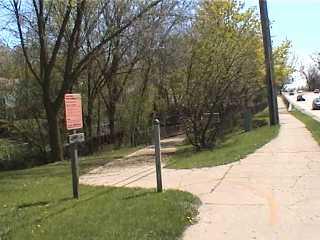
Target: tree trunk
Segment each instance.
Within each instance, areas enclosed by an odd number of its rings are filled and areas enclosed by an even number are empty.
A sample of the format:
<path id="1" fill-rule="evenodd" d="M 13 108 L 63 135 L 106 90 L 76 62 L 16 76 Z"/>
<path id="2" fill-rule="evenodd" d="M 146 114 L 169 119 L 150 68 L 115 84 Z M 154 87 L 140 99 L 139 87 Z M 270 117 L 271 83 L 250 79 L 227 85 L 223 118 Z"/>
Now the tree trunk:
<path id="1" fill-rule="evenodd" d="M 110 143 L 115 143 L 115 118 L 116 108 L 115 103 L 114 105 L 113 103 L 108 106 L 107 113 L 109 121 L 110 138 Z"/>
<path id="2" fill-rule="evenodd" d="M 63 146 L 62 146 L 60 130 L 59 126 L 58 115 L 53 109 L 53 107 L 51 107 L 51 104 L 45 108 L 46 110 L 49 132 L 49 141 L 51 149 L 51 157 L 50 161 L 54 162 L 55 161 L 62 161 L 63 159 Z"/>
<path id="3" fill-rule="evenodd" d="M 93 100 L 90 98 L 88 98 L 87 109 L 88 107 L 87 112 L 86 122 L 87 128 L 87 140 L 89 140 L 88 149 L 90 153 L 93 153 L 93 120 L 92 122 L 93 114 Z"/>
<path id="4" fill-rule="evenodd" d="M 98 102 L 97 117 L 97 126 L 96 131 L 98 142 L 98 146 L 100 150 L 102 144 L 101 133 L 101 104 L 100 95 L 98 98 Z"/>

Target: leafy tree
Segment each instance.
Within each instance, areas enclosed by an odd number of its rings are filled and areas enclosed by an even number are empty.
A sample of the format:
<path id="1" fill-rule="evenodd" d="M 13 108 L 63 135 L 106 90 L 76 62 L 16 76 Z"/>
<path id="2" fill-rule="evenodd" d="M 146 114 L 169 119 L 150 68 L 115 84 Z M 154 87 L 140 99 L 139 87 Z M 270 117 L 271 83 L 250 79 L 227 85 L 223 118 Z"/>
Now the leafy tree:
<path id="1" fill-rule="evenodd" d="M 200 6 L 195 23 L 194 23 L 188 45 L 189 62 L 183 71 L 181 77 L 184 82 L 183 108 L 184 114 L 187 120 L 185 124 L 188 137 L 190 141 L 196 148 L 213 147 L 218 136 L 222 134 L 223 129 L 222 124 L 229 119 L 236 119 L 240 112 L 249 107 L 249 103 L 254 104 L 253 100 L 263 87 L 261 68 L 263 61 L 262 55 L 260 53 L 262 48 L 259 27 L 259 22 L 253 10 L 244 10 L 242 5 L 235 1 L 227 1 L 219 2 L 203 1 Z M 215 119 L 218 113 L 220 116 L 220 124 Z"/>
<path id="2" fill-rule="evenodd" d="M 290 58 L 290 50 L 292 46 L 291 42 L 288 40 L 284 40 L 280 45 L 273 49 L 274 79 L 275 83 L 278 88 L 282 87 L 282 86 L 289 75 L 293 73 L 295 71 L 294 66 L 288 61 L 290 61 L 289 56 Z"/>

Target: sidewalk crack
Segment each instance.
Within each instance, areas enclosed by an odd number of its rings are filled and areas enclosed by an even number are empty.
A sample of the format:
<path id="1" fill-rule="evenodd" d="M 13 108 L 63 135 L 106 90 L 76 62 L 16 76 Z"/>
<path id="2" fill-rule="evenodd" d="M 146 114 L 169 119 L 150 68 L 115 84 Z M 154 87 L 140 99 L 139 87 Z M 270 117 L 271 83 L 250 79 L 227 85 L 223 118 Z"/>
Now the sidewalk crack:
<path id="1" fill-rule="evenodd" d="M 229 165 L 229 167 L 221 178 L 220 181 L 217 182 L 215 186 L 211 189 L 210 193 L 212 193 L 220 186 L 222 182 L 226 177 L 227 175 L 231 170 L 233 166 L 232 164 L 230 167 Z"/>

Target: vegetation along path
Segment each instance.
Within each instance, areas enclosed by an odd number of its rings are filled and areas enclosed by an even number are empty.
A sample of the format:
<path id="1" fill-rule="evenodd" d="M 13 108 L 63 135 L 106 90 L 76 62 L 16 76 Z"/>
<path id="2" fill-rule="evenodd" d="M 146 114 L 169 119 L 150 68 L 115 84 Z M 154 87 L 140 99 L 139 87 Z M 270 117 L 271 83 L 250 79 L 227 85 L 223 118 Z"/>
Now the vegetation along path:
<path id="1" fill-rule="evenodd" d="M 232 239 L 306 239 L 310 240 L 317 239 L 320 233 L 320 194 L 318 185 L 320 181 L 320 162 L 319 158 L 320 148 L 303 124 L 285 111 L 283 103 L 279 101 L 281 126 L 279 135 L 275 139 L 244 159 L 234 163 L 210 168 L 190 169 L 163 169 L 164 187 L 188 191 L 198 196 L 202 201 L 198 222 L 187 229 L 184 234 L 184 240 L 205 239 L 225 240 Z M 82 183 L 98 185 L 110 185 L 140 187 L 155 187 L 155 177 L 152 164 L 135 164 L 125 168 L 107 167 L 99 169 L 81 178 Z"/>

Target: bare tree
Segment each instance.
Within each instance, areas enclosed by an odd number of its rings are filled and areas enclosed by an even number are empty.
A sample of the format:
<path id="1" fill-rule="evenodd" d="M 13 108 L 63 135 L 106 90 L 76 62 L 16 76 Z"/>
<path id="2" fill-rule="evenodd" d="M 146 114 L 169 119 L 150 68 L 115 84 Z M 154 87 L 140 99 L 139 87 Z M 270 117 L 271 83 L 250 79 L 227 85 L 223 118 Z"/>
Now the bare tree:
<path id="1" fill-rule="evenodd" d="M 315 66 L 312 66 L 305 72 L 306 71 L 302 71 L 302 72 L 305 77 L 306 78 L 308 87 L 310 91 L 312 91 L 317 88 L 319 89 L 320 87 L 320 73 L 319 69 Z"/>
<path id="2" fill-rule="evenodd" d="M 93 30 L 98 22 L 100 14 L 96 15 L 96 21 L 92 21 L 92 25 L 84 30 L 83 25 L 83 20 L 86 9 L 89 3 L 85 0 L 63 2 L 59 1 L 29 0 L 31 1 L 11 0 L 8 9 L 12 11 L 15 17 L 20 42 L 27 65 L 34 77 L 41 87 L 43 104 L 46 112 L 49 129 L 49 139 L 52 156 L 52 160 L 63 160 L 63 150 L 61 142 L 60 130 L 58 117 L 63 101 L 64 94 L 72 91 L 73 87 L 80 75 L 92 60 L 106 44 L 122 32 L 149 10 L 161 2 L 161 0 L 153 1 L 139 8 L 134 16 L 122 25 L 115 29 L 106 29 L 102 34 L 99 42 L 94 45 L 90 51 L 84 54 L 80 51 L 81 47 L 85 40 L 85 36 L 89 35 Z M 53 78 L 54 72 L 59 69 L 62 70 L 62 77 L 60 82 L 56 83 Z M 107 1 L 100 6 L 102 10 L 107 7 Z M 32 36 L 32 41 L 28 38 L 28 34 Z"/>

